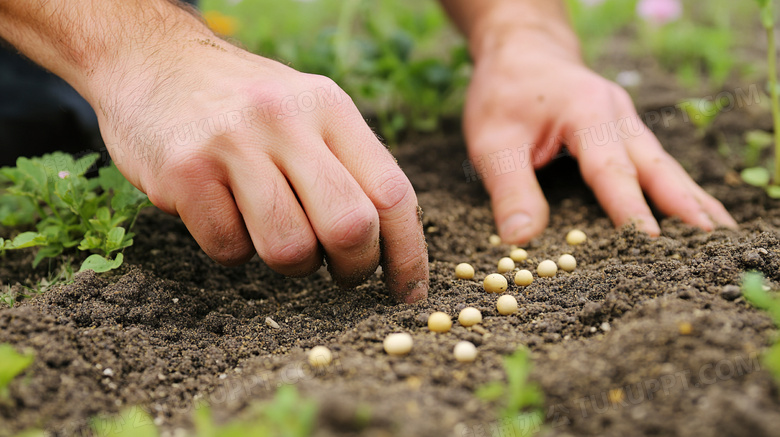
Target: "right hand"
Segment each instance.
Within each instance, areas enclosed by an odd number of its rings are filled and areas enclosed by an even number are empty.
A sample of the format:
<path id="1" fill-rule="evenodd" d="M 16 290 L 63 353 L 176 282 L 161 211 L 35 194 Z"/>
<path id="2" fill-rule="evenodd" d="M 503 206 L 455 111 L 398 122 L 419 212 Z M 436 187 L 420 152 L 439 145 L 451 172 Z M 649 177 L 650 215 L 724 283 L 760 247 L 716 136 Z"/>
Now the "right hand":
<path id="1" fill-rule="evenodd" d="M 100 78 L 95 107 L 104 139 L 121 172 L 161 210 L 179 216 L 202 248 L 214 260 L 227 266 L 247 262 L 255 252 L 273 269 L 288 276 L 304 276 L 319 269 L 324 255 L 334 280 L 342 286 L 357 286 L 376 270 L 381 257 L 388 287 L 399 300 L 410 302 L 427 297 L 428 284 L 427 250 L 419 217 L 417 199 L 410 182 L 368 126 L 349 97 L 331 79 L 299 72 L 272 60 L 253 55 L 215 39 L 195 39 L 173 52 L 157 52 L 137 65 Z"/>

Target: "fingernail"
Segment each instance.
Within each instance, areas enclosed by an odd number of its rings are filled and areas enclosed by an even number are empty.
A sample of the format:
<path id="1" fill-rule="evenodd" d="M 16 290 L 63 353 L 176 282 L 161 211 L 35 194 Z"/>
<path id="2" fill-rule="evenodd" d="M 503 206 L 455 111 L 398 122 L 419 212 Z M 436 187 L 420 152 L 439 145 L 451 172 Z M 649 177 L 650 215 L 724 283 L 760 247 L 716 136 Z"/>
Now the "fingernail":
<path id="1" fill-rule="evenodd" d="M 531 224 L 531 218 L 528 214 L 522 213 L 518 213 L 511 216 L 501 224 L 499 232 L 504 241 L 511 243 L 515 242 L 523 230 L 523 228 Z"/>

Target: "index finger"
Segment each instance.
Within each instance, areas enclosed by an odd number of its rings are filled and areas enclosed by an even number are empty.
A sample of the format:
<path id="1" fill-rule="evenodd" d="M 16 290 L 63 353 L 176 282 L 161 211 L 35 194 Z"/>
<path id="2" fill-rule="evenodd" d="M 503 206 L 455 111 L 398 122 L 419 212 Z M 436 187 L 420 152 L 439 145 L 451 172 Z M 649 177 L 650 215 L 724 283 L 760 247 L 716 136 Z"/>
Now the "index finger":
<path id="1" fill-rule="evenodd" d="M 380 142 L 362 118 L 355 107 L 334 116 L 334 123 L 329 124 L 323 133 L 326 144 L 360 185 L 379 213 L 382 265 L 386 283 L 394 297 L 403 302 L 410 303 L 427 297 L 429 282 L 428 257 L 421 219 L 421 213 L 413 187 L 390 153 Z"/>

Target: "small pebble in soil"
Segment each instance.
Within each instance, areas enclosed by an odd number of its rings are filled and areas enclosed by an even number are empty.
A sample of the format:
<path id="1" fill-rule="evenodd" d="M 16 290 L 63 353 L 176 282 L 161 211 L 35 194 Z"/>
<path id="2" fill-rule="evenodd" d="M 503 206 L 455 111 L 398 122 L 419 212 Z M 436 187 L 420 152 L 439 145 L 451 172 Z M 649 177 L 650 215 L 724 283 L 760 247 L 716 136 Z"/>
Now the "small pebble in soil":
<path id="1" fill-rule="evenodd" d="M 537 267 L 537 273 L 539 277 L 552 277 L 556 275 L 558 268 L 554 261 L 550 260 L 543 260 Z"/>
<path id="2" fill-rule="evenodd" d="M 502 244 L 502 242 L 501 238 L 497 235 L 493 234 L 492 236 L 491 234 L 488 240 L 489 242 L 492 246 L 498 246 Z"/>
<path id="3" fill-rule="evenodd" d="M 510 254 L 510 258 L 514 261 L 517 262 L 521 262 L 525 261 L 528 257 L 528 254 L 526 250 L 519 248 L 515 249 L 513 249 Z"/>
<path id="4" fill-rule="evenodd" d="M 498 293 L 502 292 L 506 290 L 508 286 L 508 282 L 504 276 L 500 274 L 495 273 L 489 275 L 484 279 L 483 284 L 485 290 L 489 293 Z"/>
<path id="5" fill-rule="evenodd" d="M 451 329 L 452 325 L 452 321 L 449 315 L 443 312 L 434 312 L 429 316 L 428 321 L 428 327 L 430 331 L 442 333 L 446 333 Z"/>
<path id="6" fill-rule="evenodd" d="M 496 305 L 498 312 L 502 315 L 510 315 L 516 313 L 518 309 L 518 303 L 515 297 L 511 295 L 502 295 L 497 301 Z"/>
<path id="7" fill-rule="evenodd" d="M 462 279 L 471 279 L 474 277 L 475 273 L 474 267 L 467 263 L 461 263 L 456 266 L 455 270 L 455 274 L 457 278 Z"/>
<path id="8" fill-rule="evenodd" d="M 469 327 L 477 324 L 482 322 L 482 316 L 481 312 L 477 309 L 472 307 L 467 307 L 459 312 L 458 320 L 461 325 L 465 327 Z"/>
<path id="9" fill-rule="evenodd" d="M 385 352 L 390 355 L 399 356 L 407 355 L 411 351 L 413 344 L 412 336 L 407 333 L 392 333 L 385 338 L 383 345 Z"/>
<path id="10" fill-rule="evenodd" d="M 515 275 L 514 280 L 515 284 L 519 286 L 526 286 L 530 285 L 533 281 L 533 275 L 529 270 L 523 269 L 518 271 Z"/>
<path id="11" fill-rule="evenodd" d="M 497 269 L 499 273 L 504 273 L 512 271 L 515 267 L 515 264 L 512 258 L 506 257 L 502 257 L 498 262 Z"/>
<path id="12" fill-rule="evenodd" d="M 732 284 L 733 285 L 727 285 L 722 288 L 720 292 L 720 296 L 727 300 L 734 300 L 740 297 L 742 293 L 740 287 Z"/>
<path id="13" fill-rule="evenodd" d="M 569 245 L 579 245 L 587 241 L 587 237 L 585 233 L 578 229 L 574 229 L 569 231 L 566 237 L 566 240 Z"/>
<path id="14" fill-rule="evenodd" d="M 461 341 L 456 344 L 453 353 L 456 360 L 463 363 L 472 362 L 476 359 L 478 353 L 477 349 L 473 343 L 466 341 Z"/>
<path id="15" fill-rule="evenodd" d="M 308 360 L 310 365 L 314 368 L 325 367 L 329 365 L 332 361 L 332 354 L 328 347 L 322 346 L 316 346 L 311 349 L 308 355 Z"/>
<path id="16" fill-rule="evenodd" d="M 678 324 L 678 331 L 680 335 L 689 335 L 693 332 L 693 328 L 690 322 L 681 322 L 679 323 Z"/>
<path id="17" fill-rule="evenodd" d="M 564 271 L 571 272 L 575 270 L 577 265 L 576 259 L 572 255 L 568 254 L 560 255 L 558 262 L 558 266 Z"/>

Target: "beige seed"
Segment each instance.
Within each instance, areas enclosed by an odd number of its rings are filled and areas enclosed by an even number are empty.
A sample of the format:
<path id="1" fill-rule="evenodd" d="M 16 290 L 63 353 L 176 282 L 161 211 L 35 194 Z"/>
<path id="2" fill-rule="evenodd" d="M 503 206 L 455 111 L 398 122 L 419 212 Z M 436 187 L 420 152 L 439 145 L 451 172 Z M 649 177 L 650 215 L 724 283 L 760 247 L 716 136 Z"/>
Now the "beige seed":
<path id="1" fill-rule="evenodd" d="M 571 272 L 575 270 L 577 265 L 576 259 L 572 255 L 568 254 L 563 254 L 565 255 L 560 256 L 558 261 L 558 265 L 563 271 Z"/>
<path id="2" fill-rule="evenodd" d="M 504 276 L 500 274 L 495 273 L 489 275 L 484 279 L 483 284 L 485 290 L 489 293 L 498 293 L 502 292 L 506 290 L 508 286 L 508 282 Z"/>
<path id="3" fill-rule="evenodd" d="M 501 273 L 511 272 L 515 268 L 515 264 L 513 260 L 508 257 L 504 257 L 499 260 L 497 267 L 498 272 Z"/>
<path id="4" fill-rule="evenodd" d="M 461 263 L 456 266 L 455 270 L 455 274 L 457 278 L 462 279 L 471 279 L 474 277 L 475 273 L 474 267 L 467 263 Z"/>
<path id="5" fill-rule="evenodd" d="M 516 262 L 521 262 L 525 261 L 528 257 L 528 254 L 526 250 L 519 248 L 518 248 L 511 251 L 510 256 L 511 259 Z"/>
<path id="6" fill-rule="evenodd" d="M 537 273 L 539 277 L 552 277 L 556 275 L 558 269 L 556 264 L 551 260 L 543 260 L 537 267 Z"/>
<path id="7" fill-rule="evenodd" d="M 490 235 L 488 242 L 493 246 L 498 246 L 502 244 L 502 242 L 501 238 L 497 235 L 493 234 L 494 235 Z"/>
<path id="8" fill-rule="evenodd" d="M 397 356 L 407 355 L 411 351 L 413 344 L 412 336 L 407 333 L 395 333 L 387 335 L 383 343 L 384 349 L 387 354 Z"/>
<path id="9" fill-rule="evenodd" d="M 578 245 L 584 243 L 587 239 L 586 234 L 582 231 L 578 229 L 574 229 L 569 231 L 566 237 L 566 240 L 569 245 Z"/>
<path id="10" fill-rule="evenodd" d="M 459 314 L 458 320 L 461 325 L 465 327 L 469 327 L 477 324 L 482 322 L 482 316 L 481 312 L 477 309 L 472 307 L 468 307 L 461 310 Z"/>
<path id="11" fill-rule="evenodd" d="M 452 325 L 452 321 L 449 315 L 445 313 L 441 312 L 434 312 L 429 316 L 428 321 L 428 327 L 430 331 L 442 333 L 446 333 L 451 329 Z"/>
<path id="12" fill-rule="evenodd" d="M 311 349 L 308 355 L 308 360 L 310 365 L 315 368 L 328 366 L 332 361 L 332 353 L 327 347 L 323 346 L 316 346 Z"/>
<path id="13" fill-rule="evenodd" d="M 477 349 L 473 343 L 466 341 L 458 342 L 454 348 L 453 353 L 456 360 L 463 363 L 472 362 L 476 359 L 478 353 Z"/>
<path id="14" fill-rule="evenodd" d="M 518 271 L 515 275 L 514 280 L 515 284 L 519 286 L 526 286 L 530 285 L 533 281 L 533 275 L 529 270 L 523 269 Z"/>
<path id="15" fill-rule="evenodd" d="M 515 297 L 508 295 L 503 295 L 497 300 L 497 304 L 496 304 L 498 312 L 503 315 L 510 315 L 515 313 L 518 309 L 518 303 Z"/>

